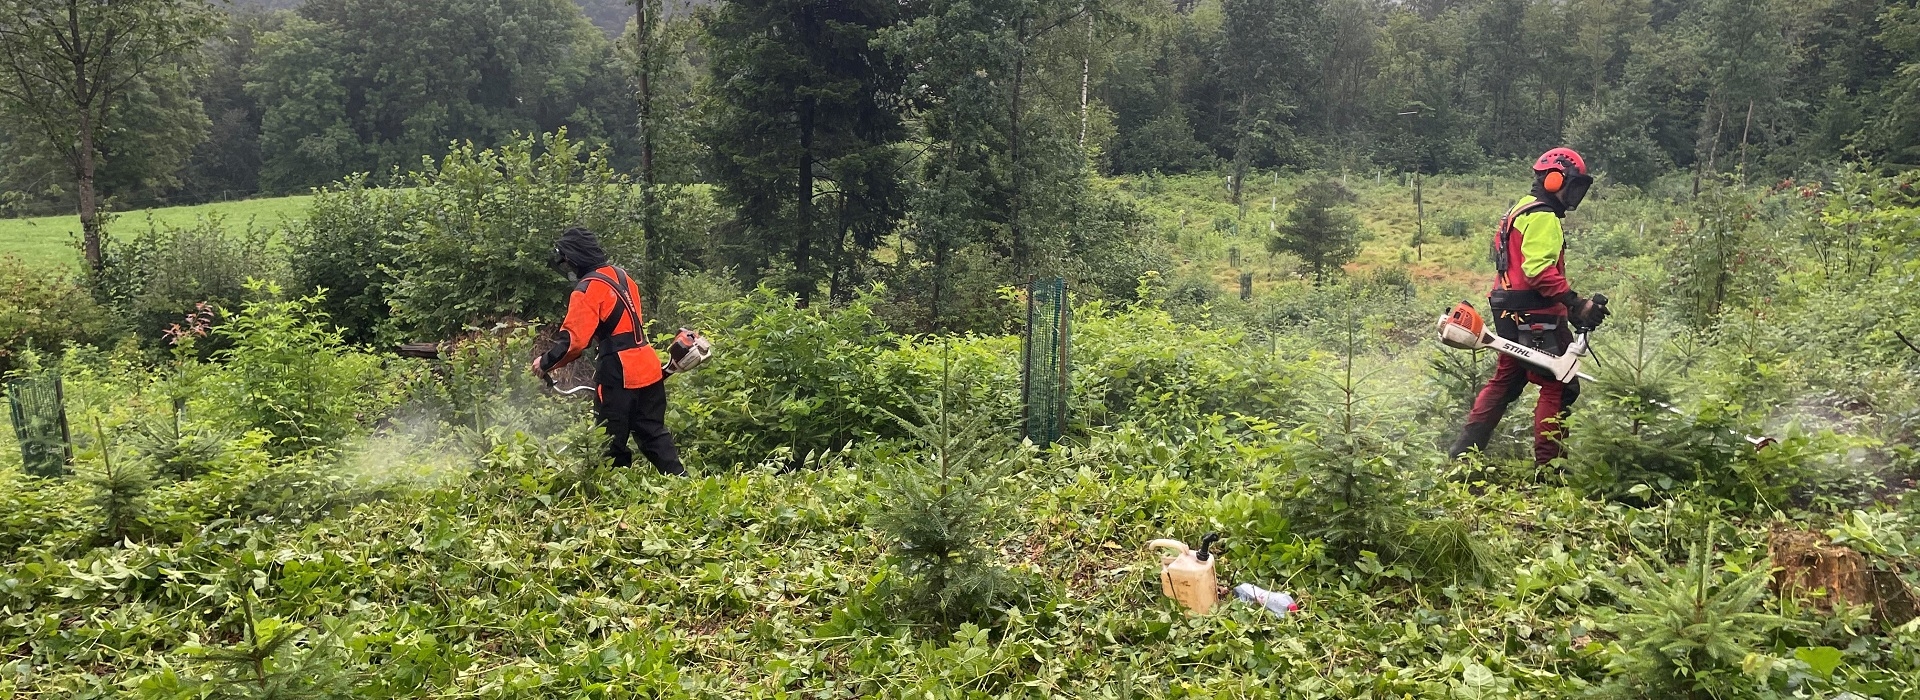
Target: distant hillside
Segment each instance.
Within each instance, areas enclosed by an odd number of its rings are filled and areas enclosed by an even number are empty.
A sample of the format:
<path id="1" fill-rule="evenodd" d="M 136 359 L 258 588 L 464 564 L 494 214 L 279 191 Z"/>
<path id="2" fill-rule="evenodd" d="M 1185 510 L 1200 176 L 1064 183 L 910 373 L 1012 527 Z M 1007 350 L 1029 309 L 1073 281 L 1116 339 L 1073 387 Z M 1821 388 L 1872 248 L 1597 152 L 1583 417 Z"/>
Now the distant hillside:
<path id="1" fill-rule="evenodd" d="M 628 0 L 574 0 L 591 22 L 602 29 L 611 37 L 618 37 L 624 30 L 628 20 L 634 16 L 634 5 Z"/>
<path id="2" fill-rule="evenodd" d="M 631 0 L 573 0 L 592 23 L 603 30 L 611 38 L 619 37 L 634 14 L 634 7 Z M 236 6 L 272 9 L 290 9 L 298 6 L 305 0 L 231 0 Z M 668 0 L 663 3 L 670 17 L 692 9 L 709 4 L 715 0 Z"/>

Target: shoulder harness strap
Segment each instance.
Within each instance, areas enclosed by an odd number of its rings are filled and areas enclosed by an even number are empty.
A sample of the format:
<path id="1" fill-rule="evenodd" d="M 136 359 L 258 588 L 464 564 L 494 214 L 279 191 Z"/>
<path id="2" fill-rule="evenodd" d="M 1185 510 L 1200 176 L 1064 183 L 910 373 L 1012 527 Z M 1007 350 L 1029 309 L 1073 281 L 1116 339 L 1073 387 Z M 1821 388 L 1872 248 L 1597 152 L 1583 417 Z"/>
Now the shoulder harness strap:
<path id="1" fill-rule="evenodd" d="M 1525 203 L 1515 206 L 1500 222 L 1494 241 L 1492 256 L 1500 287 L 1505 290 L 1513 288 L 1508 279 L 1510 264 L 1510 239 L 1514 224 L 1519 217 L 1540 209 L 1550 209 L 1551 205 L 1536 198 Z"/>
<path id="2" fill-rule="evenodd" d="M 598 271 L 593 272 L 583 277 L 581 283 L 583 289 L 588 281 L 599 281 L 609 286 L 621 308 L 614 311 L 615 316 L 623 311 L 629 317 L 632 333 L 618 334 L 611 333 L 612 324 L 610 324 L 608 338 L 615 352 L 640 346 L 643 331 L 637 307 L 629 293 L 629 278 L 622 269 L 614 266 L 615 276 L 609 276 Z M 612 316 L 604 320 L 611 320 Z"/>

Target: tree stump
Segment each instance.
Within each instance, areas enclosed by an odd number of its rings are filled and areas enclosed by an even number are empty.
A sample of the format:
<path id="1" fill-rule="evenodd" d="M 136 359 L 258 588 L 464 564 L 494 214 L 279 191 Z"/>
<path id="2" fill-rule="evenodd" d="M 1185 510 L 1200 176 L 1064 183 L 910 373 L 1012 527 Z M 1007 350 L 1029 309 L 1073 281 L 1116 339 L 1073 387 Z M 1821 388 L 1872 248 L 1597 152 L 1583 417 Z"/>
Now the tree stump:
<path id="1" fill-rule="evenodd" d="M 1920 601 L 1892 567 L 1870 561 L 1862 553 L 1847 547 L 1833 544 L 1821 534 L 1777 525 L 1768 536 L 1768 551 L 1775 570 L 1773 584 L 1777 593 L 1799 597 L 1821 609 L 1831 611 L 1834 600 L 1840 600 L 1852 605 L 1871 605 L 1875 620 L 1885 628 L 1898 626 L 1920 615 Z"/>

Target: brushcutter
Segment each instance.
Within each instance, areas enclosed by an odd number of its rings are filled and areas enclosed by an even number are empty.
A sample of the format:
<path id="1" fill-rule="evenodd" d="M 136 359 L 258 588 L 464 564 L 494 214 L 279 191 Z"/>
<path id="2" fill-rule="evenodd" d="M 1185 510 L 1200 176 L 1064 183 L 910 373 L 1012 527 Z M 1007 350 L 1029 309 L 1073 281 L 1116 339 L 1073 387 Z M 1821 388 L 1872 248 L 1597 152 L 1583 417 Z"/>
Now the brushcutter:
<path id="1" fill-rule="evenodd" d="M 1576 338 L 1562 355 L 1556 355 L 1499 336 L 1484 320 L 1470 302 L 1463 301 L 1439 318 L 1437 328 L 1440 341 L 1447 346 L 1467 350 L 1489 349 L 1516 358 L 1564 383 L 1579 379 L 1595 381 L 1594 377 L 1582 371 L 1581 362 L 1588 354 L 1590 328 L 1576 328 Z M 1740 436 L 1757 449 L 1773 444 L 1774 439 L 1764 436 Z M 1686 416 L 1684 412 L 1671 404 L 1649 399 L 1651 403 L 1677 415 Z M 1594 302 L 1605 305 L 1605 296 L 1596 294 Z"/>
<path id="2" fill-rule="evenodd" d="M 693 370 L 712 356 L 712 347 L 710 341 L 696 331 L 682 326 L 667 349 L 667 359 L 662 366 L 662 379 Z M 555 381 L 549 373 L 542 375 L 549 390 L 562 395 L 570 395 L 596 389 L 591 385 L 583 385 L 564 389 L 558 388 Z"/>

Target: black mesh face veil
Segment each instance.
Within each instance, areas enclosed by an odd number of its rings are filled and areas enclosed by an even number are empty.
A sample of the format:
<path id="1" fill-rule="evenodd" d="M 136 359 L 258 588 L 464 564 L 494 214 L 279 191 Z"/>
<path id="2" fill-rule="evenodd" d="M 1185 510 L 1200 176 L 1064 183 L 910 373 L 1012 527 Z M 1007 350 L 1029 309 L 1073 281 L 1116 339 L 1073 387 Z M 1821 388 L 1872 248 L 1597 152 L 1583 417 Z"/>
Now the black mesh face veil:
<path id="1" fill-rule="evenodd" d="M 578 274 L 583 275 L 607 264 L 608 256 L 600 245 L 595 234 L 587 229 L 579 227 L 568 228 L 561 236 L 554 247 L 549 264 L 555 265 L 564 264 Z"/>
<path id="2" fill-rule="evenodd" d="M 1577 209 L 1587 193 L 1593 182 L 1592 177 L 1583 174 L 1569 176 L 1559 195 L 1565 209 L 1570 211 Z"/>

